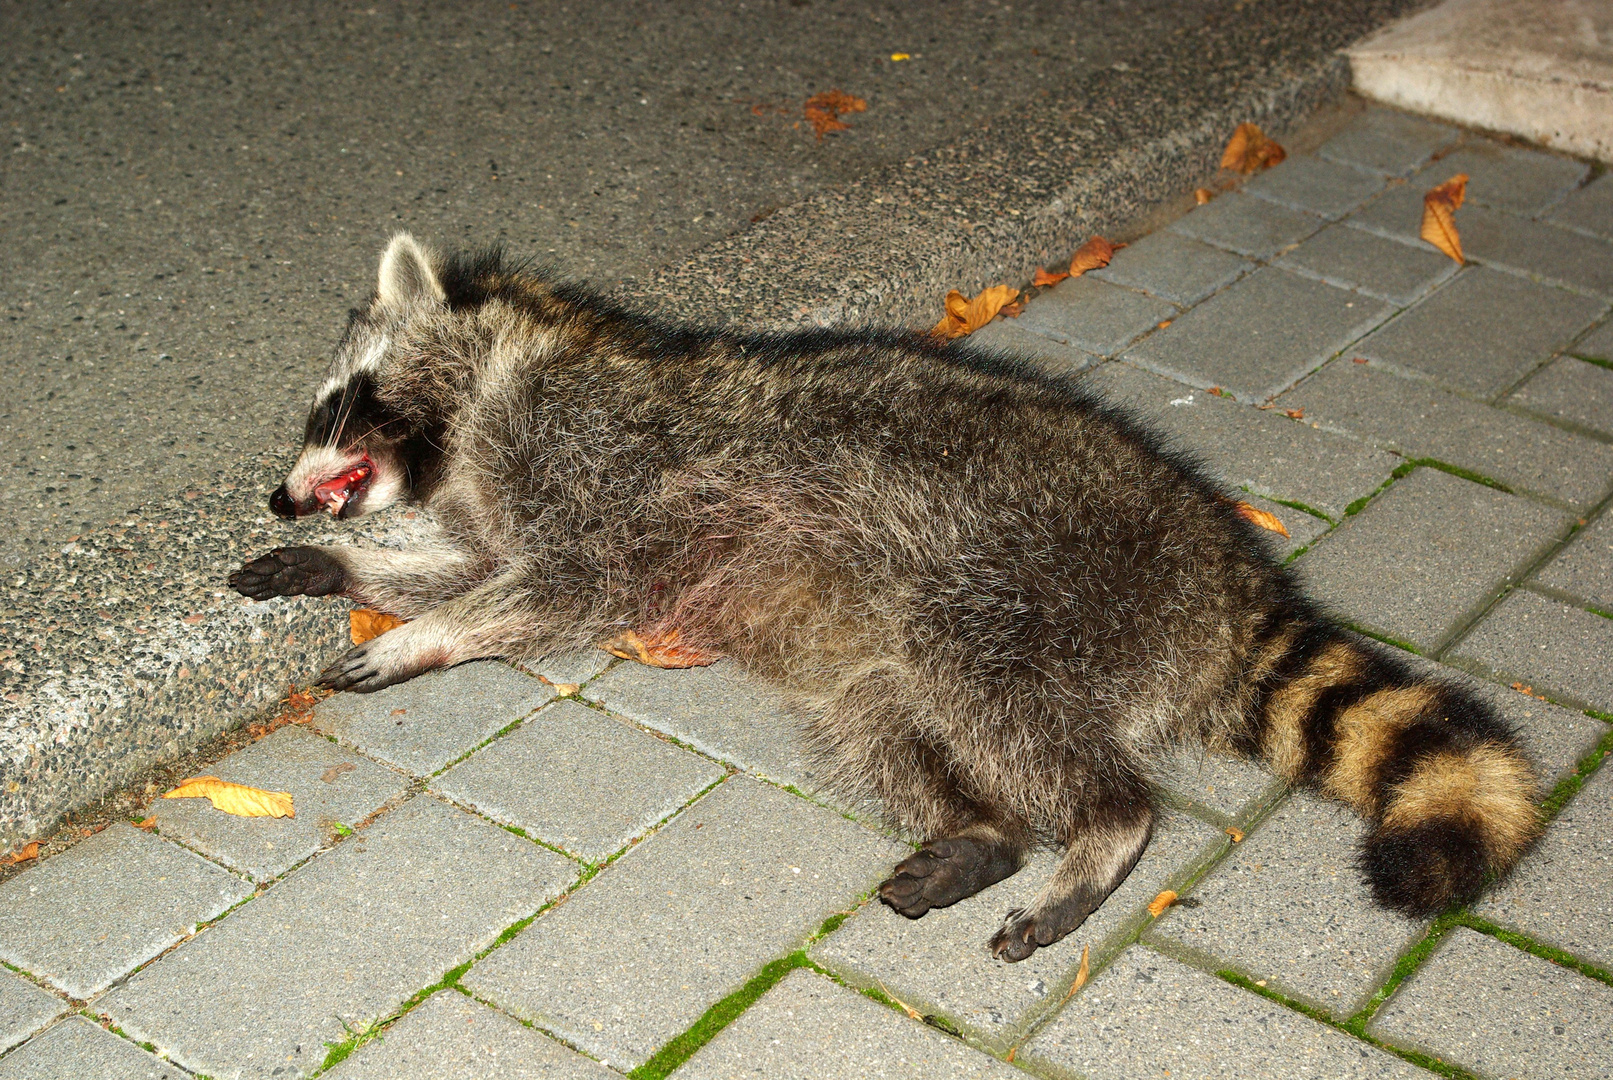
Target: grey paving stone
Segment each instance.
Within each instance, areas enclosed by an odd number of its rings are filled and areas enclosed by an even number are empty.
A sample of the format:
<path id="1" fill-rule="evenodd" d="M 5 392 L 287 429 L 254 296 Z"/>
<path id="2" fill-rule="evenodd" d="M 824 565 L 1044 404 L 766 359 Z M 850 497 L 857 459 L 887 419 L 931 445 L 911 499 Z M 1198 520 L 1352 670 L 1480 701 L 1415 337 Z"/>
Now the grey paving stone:
<path id="1" fill-rule="evenodd" d="M 20 1043 L 67 1010 L 67 1003 L 23 978 L 8 971 L 0 972 L 0 1053 Z"/>
<path id="2" fill-rule="evenodd" d="M 1441 181 L 1447 174 L 1431 171 L 1426 175 L 1405 183 L 1395 183 L 1347 219 L 1352 226 L 1407 243 L 1425 252 L 1455 263 L 1419 237 L 1425 191 Z M 1456 220 L 1459 230 L 1468 208 L 1463 206 Z"/>
<path id="3" fill-rule="evenodd" d="M 1090 385 L 1131 408 L 1172 437 L 1175 444 L 1196 454 L 1223 482 L 1261 496 L 1300 503 L 1337 519 L 1353 501 L 1376 491 L 1400 462 L 1393 455 L 1365 446 L 1353 439 L 1292 421 L 1277 410 L 1263 410 L 1187 387 L 1124 363 L 1106 365 L 1089 375 Z M 1299 516 L 1305 512 L 1285 507 L 1277 514 L 1291 530 L 1309 525 Z"/>
<path id="4" fill-rule="evenodd" d="M 552 683 L 582 685 L 599 674 L 615 659 L 612 654 L 596 647 L 555 653 L 535 662 L 519 665 L 522 669 L 545 678 Z"/>
<path id="5" fill-rule="evenodd" d="M 1155 782 L 1182 804 L 1221 823 L 1242 824 L 1278 799 L 1287 789 L 1286 784 L 1263 766 L 1240 758 L 1186 747 L 1176 749 L 1161 760 L 1157 766 Z"/>
<path id="6" fill-rule="evenodd" d="M 372 694 L 341 693 L 316 706 L 311 726 L 336 737 L 381 760 L 419 776 L 428 776 L 453 762 L 507 726 L 528 715 L 555 695 L 550 686 L 501 662 L 481 661 L 423 675 Z"/>
<path id="7" fill-rule="evenodd" d="M 1142 335 L 1156 328 L 1161 321 L 1174 319 L 1180 312 L 1174 305 L 1149 295 L 1084 275 L 1060 283 L 1049 291 L 1038 296 L 1015 321 L 1019 329 L 1065 343 L 1092 354 L 1111 356 Z"/>
<path id="8" fill-rule="evenodd" d="M 1475 907 L 1476 915 L 1511 928 L 1605 969 L 1613 969 L 1613 770 L 1604 759 L 1601 767 L 1570 800 L 1542 838 L 1515 871 Z"/>
<path id="9" fill-rule="evenodd" d="M 1602 312 L 1603 306 L 1598 300 L 1483 267 L 1467 269 L 1435 293 L 1357 345 L 1351 352 L 1429 375 L 1445 384 L 1488 398 L 1504 390 L 1563 347 Z"/>
<path id="10" fill-rule="evenodd" d="M 1057 1018 L 1025 1045 L 1017 1056 L 1020 1063 L 1094 1080 L 1134 1080 L 1139 1077 L 1224 1078 L 1228 1080 L 1344 1080 L 1432 1078 L 1432 1074 L 1416 1068 L 1387 1053 L 1296 1012 L 1140 946 L 1132 946 L 1085 988 Z"/>
<path id="11" fill-rule="evenodd" d="M 619 1075 L 515 1020 L 452 990 L 437 992 L 386 1031 L 381 1038 L 368 1043 L 326 1075 L 341 1080 L 611 1080 Z"/>
<path id="12" fill-rule="evenodd" d="M 1376 364 L 1358 364 L 1341 357 L 1278 399 L 1280 408 L 1304 408 L 1305 418 L 1412 458 L 1431 458 L 1469 470 L 1512 488 L 1584 505 L 1597 504 L 1613 481 L 1613 446 L 1465 398 L 1426 381 L 1404 378 Z"/>
<path id="13" fill-rule="evenodd" d="M 1144 941 L 1194 958 L 1210 969 L 1234 968 L 1252 979 L 1264 979 L 1271 988 L 1341 1019 L 1355 1013 L 1389 976 L 1401 952 L 1422 934 L 1426 925 L 1375 906 L 1355 865 L 1356 850 L 1366 826 L 1347 808 L 1298 792 L 1254 828 L 1232 852 L 1190 891 L 1199 906 L 1174 905 L 1144 932 Z"/>
<path id="14" fill-rule="evenodd" d="M 206 773 L 236 783 L 292 794 L 295 818 L 243 818 L 219 813 L 206 799 L 156 800 L 151 807 L 160 835 L 191 847 L 261 883 L 279 875 L 333 841 L 336 824 L 351 827 L 405 792 L 406 783 L 401 776 L 301 727 L 287 726 L 208 768 Z"/>
<path id="15" fill-rule="evenodd" d="M 1318 216 L 1234 191 L 1198 207 L 1169 226 L 1171 231 L 1253 258 L 1266 259 L 1316 232 L 1325 222 Z"/>
<path id="16" fill-rule="evenodd" d="M 1465 927 L 1457 927 L 1420 969 L 1399 988 L 1368 1025 L 1368 1033 L 1396 1046 L 1416 1050 L 1483 1076 L 1536 1080 L 1613 1077 L 1608 1032 L 1613 1026 L 1613 988 Z"/>
<path id="17" fill-rule="evenodd" d="M 1604 434 L 1613 434 L 1613 370 L 1568 355 L 1552 361 L 1506 398 L 1507 402 L 1541 415 Z"/>
<path id="18" fill-rule="evenodd" d="M 1427 180 L 1423 187 L 1431 187 L 1452 175 L 1465 172 L 1470 178 L 1466 190 L 1467 199 L 1480 204 L 1531 216 L 1539 214 L 1556 204 L 1581 183 L 1588 172 L 1588 166 L 1573 159 L 1482 139 L 1471 139 L 1427 168 L 1413 183 Z"/>
<path id="19" fill-rule="evenodd" d="M 721 661 L 708 667 L 679 670 L 657 669 L 634 663 L 622 663 L 583 690 L 583 696 L 622 716 L 675 737 L 708 754 L 764 776 L 815 793 L 821 788 L 801 738 L 801 720 L 789 712 L 782 697 L 775 690 L 749 677 L 732 661 Z"/>
<path id="20" fill-rule="evenodd" d="M 1392 311 L 1384 302 L 1275 268 L 1264 268 L 1207 300 L 1126 352 L 1123 358 L 1195 386 L 1221 388 L 1248 402 L 1261 402 L 1282 391 L 1382 322 Z"/>
<path id="21" fill-rule="evenodd" d="M 189 1074 L 82 1017 L 73 1017 L 52 1027 L 0 1061 L 0 1080 L 173 1080 L 186 1080 Z"/>
<path id="22" fill-rule="evenodd" d="M 249 883 L 184 849 L 121 823 L 117 823 L 0 885 L 0 958 L 79 999 L 90 998 L 253 892 Z"/>
<path id="23" fill-rule="evenodd" d="M 1609 319 L 1576 342 L 1568 350 L 1574 355 L 1591 359 L 1613 362 L 1613 319 Z"/>
<path id="24" fill-rule="evenodd" d="M 1571 193 L 1546 214 L 1548 220 L 1608 239 L 1613 239 L 1613 181 L 1607 173 L 1594 181 Z"/>
<path id="25" fill-rule="evenodd" d="M 1242 190 L 1249 194 L 1329 218 L 1338 218 L 1350 212 L 1384 188 L 1385 180 L 1381 174 L 1311 156 L 1290 157 L 1278 166 L 1256 176 L 1246 183 Z"/>
<path id="26" fill-rule="evenodd" d="M 1613 514 L 1605 514 L 1574 535 L 1570 543 L 1537 574 L 1534 580 L 1541 585 L 1560 591 L 1587 602 L 1605 612 L 1613 612 Z"/>
<path id="27" fill-rule="evenodd" d="M 1256 268 L 1256 264 L 1240 257 L 1167 230 L 1160 230 L 1143 237 L 1117 252 L 1108 267 L 1092 272 L 1093 276 L 1145 291 L 1184 306 L 1193 305 Z"/>
<path id="28" fill-rule="evenodd" d="M 1316 544 L 1296 564 L 1310 583 L 1312 594 L 1361 627 L 1430 652 L 1436 650 L 1566 528 L 1567 520 L 1561 511 L 1429 468 L 1418 468 Z"/>
<path id="29" fill-rule="evenodd" d="M 618 1069 L 631 1071 L 693 1022 L 714 1002 L 739 988 L 765 963 L 802 945 L 828 915 L 845 908 L 874 885 L 906 849 L 832 812 L 761 782 L 736 776 L 628 853 L 568 900 L 474 967 L 461 981 L 480 998 L 541 1027 Z"/>
<path id="30" fill-rule="evenodd" d="M 1317 150 L 1319 156 L 1366 167 L 1395 176 L 1406 176 L 1439 151 L 1457 142 L 1461 135 L 1458 129 L 1388 109 L 1372 108 Z"/>
<path id="31" fill-rule="evenodd" d="M 1522 590 L 1510 592 L 1474 629 L 1451 649 L 1451 656 L 1495 673 L 1503 682 L 1519 680 L 1552 697 L 1582 703 L 1603 712 L 1613 712 L 1613 620 Z"/>
<path id="32" fill-rule="evenodd" d="M 672 1075 L 675 1080 L 744 1080 L 763 1076 L 771 1080 L 861 1080 L 868 1077 L 914 1080 L 938 1078 L 1023 1078 L 1025 1074 L 1005 1063 L 967 1047 L 936 1030 L 906 1018 L 864 996 L 813 973 L 798 969 L 786 977 Z"/>
<path id="33" fill-rule="evenodd" d="M 978 347 L 1006 352 L 1014 356 L 1031 360 L 1037 367 L 1049 372 L 1062 375 L 1075 375 L 1103 361 L 1100 357 L 1033 332 L 1019 325 L 1019 319 L 998 319 L 971 335 L 968 342 Z"/>
<path id="34" fill-rule="evenodd" d="M 570 860 L 473 816 L 422 795 L 392 811 L 160 961 L 147 967 L 97 1004 L 126 1032 L 191 1069 L 211 1076 L 258 1077 L 307 1075 L 323 1062 L 327 1043 L 346 1039 L 343 1021 L 358 1030 L 396 1010 L 407 998 L 493 943 L 505 928 L 531 914 L 575 880 L 577 868 Z"/>
<path id="35" fill-rule="evenodd" d="M 1606 297 L 1613 294 L 1613 243 L 1552 225 L 1530 221 L 1504 212 L 1480 206 L 1465 207 L 1458 222 L 1464 254 L 1471 259 L 1520 271 L 1540 280 Z"/>
<path id="36" fill-rule="evenodd" d="M 977 1042 L 1001 1054 L 1014 1044 L 1037 1017 L 1062 1000 L 1076 973 L 1083 945 L 1091 947 L 1090 963 L 1102 964 L 1147 917 L 1146 905 L 1164 888 L 1180 885 L 1197 868 L 1231 843 L 1223 833 L 1186 815 L 1167 812 L 1139 863 L 1118 890 L 1075 933 L 1019 963 L 1009 965 L 991 956 L 985 945 L 1010 909 L 1028 905 L 1056 866 L 1056 853 L 1038 854 L 1020 873 L 948 908 L 934 909 L 918 920 L 909 920 L 877 901 L 871 901 L 810 951 L 813 958 L 855 986 L 884 989 L 921 1011 L 946 1017 Z"/>
<path id="37" fill-rule="evenodd" d="M 1283 255 L 1274 264 L 1286 270 L 1317 277 L 1333 285 L 1358 290 L 1400 306 L 1409 305 L 1439 283 L 1454 275 L 1459 267 L 1452 259 L 1434 251 L 1394 240 L 1345 224 L 1332 225 Z"/>
<path id="38" fill-rule="evenodd" d="M 725 774 L 716 764 L 576 702 L 564 701 L 548 706 L 514 730 L 437 777 L 430 788 L 497 821 L 514 826 L 590 862 L 599 862 L 675 811 Z"/>

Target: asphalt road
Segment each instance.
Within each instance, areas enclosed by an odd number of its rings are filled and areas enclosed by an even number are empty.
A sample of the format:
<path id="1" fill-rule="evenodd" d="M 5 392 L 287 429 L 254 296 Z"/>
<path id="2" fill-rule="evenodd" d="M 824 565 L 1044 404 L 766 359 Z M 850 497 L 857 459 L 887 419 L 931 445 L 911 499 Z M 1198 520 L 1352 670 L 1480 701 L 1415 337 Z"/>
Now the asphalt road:
<path id="1" fill-rule="evenodd" d="M 247 457 L 291 442 L 346 309 L 365 295 L 384 238 L 401 227 L 444 246 L 501 243 L 607 287 L 666 263 L 805 195 L 1024 110 L 1088 65 L 1113 65 L 1214 19 L 1249 18 L 1243 2 L 826 3 L 818 0 L 684 4 L 384 3 L 6 3 L 0 6 L 6 134 L 0 215 L 0 559 L 14 561 L 165 494 L 228 481 Z M 819 140 L 801 118 L 804 100 L 832 88 L 867 99 L 848 130 Z"/>

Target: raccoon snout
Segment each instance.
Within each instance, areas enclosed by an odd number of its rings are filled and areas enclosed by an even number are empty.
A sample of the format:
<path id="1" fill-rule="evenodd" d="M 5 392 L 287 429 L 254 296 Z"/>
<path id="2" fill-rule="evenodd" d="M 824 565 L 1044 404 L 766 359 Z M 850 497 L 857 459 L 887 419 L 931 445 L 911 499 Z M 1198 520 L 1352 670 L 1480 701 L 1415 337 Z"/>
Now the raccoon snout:
<path id="1" fill-rule="evenodd" d="M 310 506 L 299 513 L 299 506 L 296 500 L 292 497 L 283 483 L 271 495 L 269 499 L 269 507 L 274 514 L 280 518 L 290 520 L 314 511 L 318 505 Z"/>

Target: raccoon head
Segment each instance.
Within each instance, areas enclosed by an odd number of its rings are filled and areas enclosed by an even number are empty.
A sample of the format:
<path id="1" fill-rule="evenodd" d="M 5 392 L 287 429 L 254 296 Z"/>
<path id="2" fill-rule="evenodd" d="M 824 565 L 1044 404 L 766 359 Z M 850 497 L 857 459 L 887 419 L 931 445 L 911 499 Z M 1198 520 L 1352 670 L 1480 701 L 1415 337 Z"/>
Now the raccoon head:
<path id="1" fill-rule="evenodd" d="M 440 453 L 420 416 L 405 415 L 387 401 L 381 390 L 389 368 L 401 363 L 396 346 L 416 320 L 431 318 L 445 310 L 446 298 L 433 255 L 405 232 L 394 236 L 381 258 L 377 289 L 366 308 L 353 311 L 347 332 L 337 348 L 328 377 L 315 396 L 306 424 L 303 450 L 283 484 L 270 495 L 269 508 L 281 518 L 297 518 L 325 510 L 340 518 L 359 517 L 416 494 Z"/>

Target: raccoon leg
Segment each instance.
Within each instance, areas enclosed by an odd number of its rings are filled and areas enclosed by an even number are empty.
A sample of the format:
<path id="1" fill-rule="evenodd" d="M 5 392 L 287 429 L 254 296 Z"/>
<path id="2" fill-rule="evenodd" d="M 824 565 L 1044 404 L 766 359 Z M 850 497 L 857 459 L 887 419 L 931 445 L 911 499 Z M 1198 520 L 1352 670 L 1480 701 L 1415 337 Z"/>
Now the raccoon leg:
<path id="1" fill-rule="evenodd" d="M 1027 958 L 1040 947 L 1052 944 L 1079 927 L 1127 877 L 1150 839 L 1153 817 L 1146 785 L 1138 778 L 1091 785 L 1085 787 L 1082 811 L 1063 837 L 1068 847 L 1050 879 L 1028 908 L 1011 910 L 989 946 L 994 955 L 1013 963 Z"/>
<path id="2" fill-rule="evenodd" d="M 228 578 L 231 588 L 257 601 L 277 596 L 342 594 L 363 605 L 373 607 L 404 618 L 413 618 L 472 587 L 479 578 L 477 560 L 457 548 L 437 547 L 402 550 L 337 545 L 278 548 L 245 564 Z"/>

